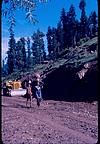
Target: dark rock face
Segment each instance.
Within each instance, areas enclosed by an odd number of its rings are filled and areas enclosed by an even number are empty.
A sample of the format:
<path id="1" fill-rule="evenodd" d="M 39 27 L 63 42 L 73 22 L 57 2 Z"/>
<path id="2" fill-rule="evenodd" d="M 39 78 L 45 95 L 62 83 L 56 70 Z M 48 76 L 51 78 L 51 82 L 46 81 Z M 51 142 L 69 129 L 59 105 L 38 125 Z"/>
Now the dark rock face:
<path id="1" fill-rule="evenodd" d="M 97 68 L 89 70 L 84 77 L 85 78 L 79 79 L 79 78 L 77 74 L 76 75 L 77 69 L 67 68 L 64 66 L 54 71 L 50 74 L 48 75 L 44 81 L 43 96 L 44 99 L 57 100 L 74 101 L 86 101 L 91 102 L 97 100 L 98 90 L 98 75 Z"/>

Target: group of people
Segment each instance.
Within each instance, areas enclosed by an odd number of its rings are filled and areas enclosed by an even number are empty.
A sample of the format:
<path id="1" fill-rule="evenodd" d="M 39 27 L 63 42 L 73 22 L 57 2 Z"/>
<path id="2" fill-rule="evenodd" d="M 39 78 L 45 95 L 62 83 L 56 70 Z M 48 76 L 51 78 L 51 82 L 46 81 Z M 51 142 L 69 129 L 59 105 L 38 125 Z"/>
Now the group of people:
<path id="1" fill-rule="evenodd" d="M 43 88 L 43 83 L 39 74 L 37 72 L 34 76 L 33 80 L 32 80 L 28 78 L 28 80 L 24 81 L 23 89 L 24 88 L 27 90 L 26 95 L 25 95 L 27 99 L 26 102 L 26 107 L 28 105 L 28 101 L 30 101 L 30 106 L 31 108 L 32 101 L 35 97 L 37 101 L 37 105 L 39 108 L 42 98 L 42 93 L 41 89 Z"/>

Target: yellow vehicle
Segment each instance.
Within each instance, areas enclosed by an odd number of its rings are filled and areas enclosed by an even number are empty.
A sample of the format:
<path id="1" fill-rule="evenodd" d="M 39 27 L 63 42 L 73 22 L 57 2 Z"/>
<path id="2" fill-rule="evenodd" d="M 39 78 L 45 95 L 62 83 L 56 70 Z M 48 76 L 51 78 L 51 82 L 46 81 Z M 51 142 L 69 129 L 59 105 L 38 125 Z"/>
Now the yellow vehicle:
<path id="1" fill-rule="evenodd" d="M 3 90 L 3 95 L 5 96 L 9 95 L 7 96 L 11 96 L 22 95 L 22 96 L 26 94 L 27 90 L 24 88 L 23 90 L 22 86 L 22 82 L 18 80 L 19 81 L 14 80 L 16 81 L 6 81 L 8 82 L 4 83 Z"/>
<path id="2" fill-rule="evenodd" d="M 12 89 L 17 89 L 21 88 L 21 81 L 15 81 L 17 80 L 13 81 L 10 81 L 6 82 L 6 86 Z"/>
<path id="3" fill-rule="evenodd" d="M 21 81 L 15 81 L 17 80 L 13 81 L 8 81 L 5 83 L 4 83 L 2 91 L 3 95 L 4 95 L 7 96 L 5 95 L 11 96 L 11 91 L 18 90 L 20 87 L 21 89 Z"/>

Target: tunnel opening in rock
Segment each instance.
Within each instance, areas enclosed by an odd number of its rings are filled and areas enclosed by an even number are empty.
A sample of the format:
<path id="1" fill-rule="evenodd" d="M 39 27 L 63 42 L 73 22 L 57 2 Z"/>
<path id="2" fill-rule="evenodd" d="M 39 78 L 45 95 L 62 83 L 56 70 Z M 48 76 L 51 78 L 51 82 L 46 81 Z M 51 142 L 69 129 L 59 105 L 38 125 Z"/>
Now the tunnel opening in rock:
<path id="1" fill-rule="evenodd" d="M 66 101 L 77 102 L 87 102 L 97 101 L 98 89 L 97 72 L 98 71 L 94 69 L 87 73 L 85 77 L 83 79 L 79 79 L 78 75 L 76 75 L 77 70 L 74 68 L 73 70 L 72 68 L 60 67 L 60 68 L 54 71 L 47 76 L 44 81 L 44 87 L 42 93 L 43 91 L 43 99 L 48 100 Z"/>

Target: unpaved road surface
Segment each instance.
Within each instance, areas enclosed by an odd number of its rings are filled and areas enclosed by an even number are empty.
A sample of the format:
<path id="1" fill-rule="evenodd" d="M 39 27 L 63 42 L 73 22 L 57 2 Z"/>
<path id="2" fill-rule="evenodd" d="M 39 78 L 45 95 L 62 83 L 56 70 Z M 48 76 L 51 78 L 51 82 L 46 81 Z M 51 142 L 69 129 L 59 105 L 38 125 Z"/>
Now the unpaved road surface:
<path id="1" fill-rule="evenodd" d="M 26 99 L 22 97 L 18 96 L 10 97 L 2 96 L 2 138 L 3 144 L 96 144 L 96 143 L 98 139 L 98 104 L 97 102 L 89 104 L 90 103 L 78 102 L 71 102 L 55 101 L 51 100 L 45 101 L 42 102 L 40 107 L 38 108 L 35 100 L 33 101 L 32 108 L 26 108 L 25 105 Z"/>

